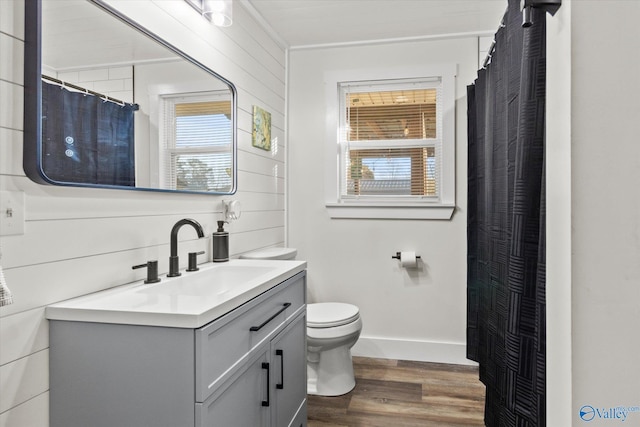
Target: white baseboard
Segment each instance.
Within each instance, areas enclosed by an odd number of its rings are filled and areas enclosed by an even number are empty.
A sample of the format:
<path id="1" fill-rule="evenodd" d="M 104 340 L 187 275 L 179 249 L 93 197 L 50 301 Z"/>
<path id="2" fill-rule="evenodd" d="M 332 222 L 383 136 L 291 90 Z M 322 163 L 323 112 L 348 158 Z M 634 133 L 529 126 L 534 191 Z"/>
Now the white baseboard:
<path id="1" fill-rule="evenodd" d="M 353 356 L 429 362 L 477 366 L 477 363 L 466 358 L 466 345 L 461 343 L 450 343 L 423 341 L 404 340 L 370 337 L 361 337 L 351 350 Z"/>

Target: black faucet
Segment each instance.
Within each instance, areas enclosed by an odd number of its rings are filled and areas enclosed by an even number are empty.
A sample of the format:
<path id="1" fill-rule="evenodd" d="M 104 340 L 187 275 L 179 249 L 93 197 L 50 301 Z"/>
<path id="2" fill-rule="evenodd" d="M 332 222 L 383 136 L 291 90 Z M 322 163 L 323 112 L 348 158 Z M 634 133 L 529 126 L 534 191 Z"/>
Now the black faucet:
<path id="1" fill-rule="evenodd" d="M 196 231 L 199 238 L 204 238 L 204 232 L 202 226 L 196 221 L 192 219 L 181 219 L 172 227 L 170 238 L 170 248 L 169 271 L 166 277 L 176 277 L 181 275 L 179 269 L 178 244 L 177 234 L 179 230 L 182 226 L 187 224 L 192 226 Z"/>

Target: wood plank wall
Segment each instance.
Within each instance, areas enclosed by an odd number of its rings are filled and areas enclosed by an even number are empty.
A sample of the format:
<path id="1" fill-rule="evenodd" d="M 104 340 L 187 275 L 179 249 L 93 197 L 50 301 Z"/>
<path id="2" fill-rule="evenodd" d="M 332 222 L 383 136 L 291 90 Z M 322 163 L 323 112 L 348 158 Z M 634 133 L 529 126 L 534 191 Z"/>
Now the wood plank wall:
<path id="1" fill-rule="evenodd" d="M 202 222 L 208 237 L 215 229 L 215 220 L 220 219 L 223 199 L 237 199 L 243 204 L 242 218 L 229 226 L 232 256 L 257 248 L 282 245 L 284 241 L 285 177 L 284 131 L 285 113 L 285 52 L 236 1 L 233 27 L 218 29 L 202 18 L 182 0 L 108 1 L 112 5 L 234 83 L 238 90 L 239 192 L 230 197 L 175 195 L 125 191 L 54 187 L 37 185 L 26 178 L 22 169 L 23 121 L 23 94 L 24 0 L 0 1 L 0 191 L 22 191 L 25 196 L 25 234 L 0 237 L 3 267 L 7 283 L 13 292 L 15 304 L 0 308 L 0 427 L 48 426 L 48 330 L 43 308 L 48 304 L 140 279 L 146 274 L 130 266 L 158 258 L 162 272 L 168 270 L 169 233 L 173 224 L 181 218 L 190 217 Z M 272 113 L 272 152 L 251 147 L 251 117 L 254 104 Z M 194 233 L 186 230 L 180 232 L 181 252 L 205 249 L 211 259 L 211 239 L 197 240 Z"/>

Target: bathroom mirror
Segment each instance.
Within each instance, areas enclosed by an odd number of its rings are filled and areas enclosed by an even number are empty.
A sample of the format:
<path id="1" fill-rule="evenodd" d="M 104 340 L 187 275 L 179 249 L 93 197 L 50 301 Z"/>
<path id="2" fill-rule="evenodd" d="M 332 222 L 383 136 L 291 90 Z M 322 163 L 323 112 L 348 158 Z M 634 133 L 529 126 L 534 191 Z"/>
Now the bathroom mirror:
<path id="1" fill-rule="evenodd" d="M 24 170 L 32 180 L 44 184 L 106 188 L 190 192 L 209 194 L 233 194 L 236 188 L 236 91 L 233 84 L 100 0 L 30 0 L 25 3 L 25 65 Z"/>

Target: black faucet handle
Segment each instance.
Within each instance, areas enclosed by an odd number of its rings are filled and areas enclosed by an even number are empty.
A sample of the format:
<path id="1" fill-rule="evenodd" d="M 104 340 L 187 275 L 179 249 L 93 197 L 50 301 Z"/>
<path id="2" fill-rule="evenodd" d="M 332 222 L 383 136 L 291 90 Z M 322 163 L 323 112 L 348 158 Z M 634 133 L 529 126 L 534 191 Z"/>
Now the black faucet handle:
<path id="1" fill-rule="evenodd" d="M 147 278 L 144 282 L 145 284 L 154 283 L 160 282 L 161 279 L 158 276 L 158 260 L 153 260 L 146 262 L 148 263 L 133 266 L 132 269 L 147 268 Z"/>
<path id="2" fill-rule="evenodd" d="M 205 251 L 201 251 L 197 252 L 192 252 L 188 253 L 188 267 L 186 271 L 191 272 L 200 270 L 197 266 L 197 256 L 205 253 Z"/>

